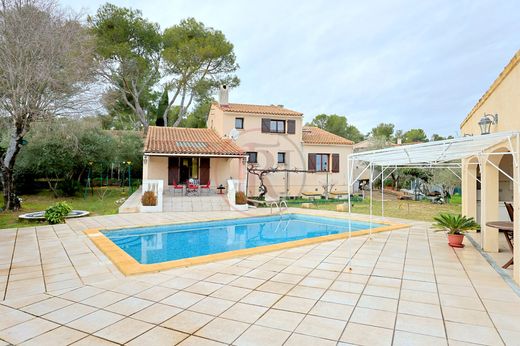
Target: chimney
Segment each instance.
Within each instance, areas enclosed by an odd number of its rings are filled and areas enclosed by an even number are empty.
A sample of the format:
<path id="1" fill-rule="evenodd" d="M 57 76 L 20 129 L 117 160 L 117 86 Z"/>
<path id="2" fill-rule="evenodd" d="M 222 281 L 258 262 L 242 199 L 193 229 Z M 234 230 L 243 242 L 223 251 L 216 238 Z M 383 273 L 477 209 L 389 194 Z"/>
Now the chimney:
<path id="1" fill-rule="evenodd" d="M 222 85 L 220 86 L 219 95 L 219 104 L 222 106 L 228 106 L 229 104 L 228 100 L 229 96 L 229 90 L 227 85 Z"/>

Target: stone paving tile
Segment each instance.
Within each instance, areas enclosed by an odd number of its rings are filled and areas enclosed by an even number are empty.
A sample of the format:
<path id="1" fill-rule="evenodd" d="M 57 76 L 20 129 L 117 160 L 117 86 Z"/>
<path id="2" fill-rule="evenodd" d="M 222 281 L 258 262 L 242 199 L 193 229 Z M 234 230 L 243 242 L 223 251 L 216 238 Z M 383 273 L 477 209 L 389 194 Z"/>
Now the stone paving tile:
<path id="1" fill-rule="evenodd" d="M 290 332 L 277 329 L 270 328 L 257 325 L 252 325 L 249 329 L 244 332 L 234 343 L 235 345 L 242 346 L 265 345 L 275 346 L 284 344 L 291 334 Z"/>
<path id="2" fill-rule="evenodd" d="M 90 334 L 102 329 L 118 321 L 122 320 L 125 317 L 108 311 L 101 310 L 97 310 L 97 311 L 77 319 L 67 324 L 67 326 L 83 331 Z"/>
<path id="3" fill-rule="evenodd" d="M 232 342 L 242 334 L 250 325 L 246 323 L 235 321 L 217 317 L 213 320 L 207 324 L 195 333 L 195 335 L 203 337 L 228 344 Z"/>
<path id="4" fill-rule="evenodd" d="M 0 338 L 12 344 L 19 344 L 27 340 L 37 336 L 55 328 L 59 327 L 59 325 L 55 323 L 39 318 L 35 318 L 0 331 Z"/>
<path id="5" fill-rule="evenodd" d="M 94 334 L 96 336 L 118 343 L 123 344 L 142 334 L 150 329 L 154 328 L 154 325 L 141 321 L 136 320 L 131 318 L 125 318 L 102 329 Z"/>
<path id="6" fill-rule="evenodd" d="M 298 325 L 303 319 L 306 315 L 298 313 L 285 311 L 280 310 L 270 309 L 255 323 L 258 325 L 285 330 L 288 331 L 294 331 Z"/>
<path id="7" fill-rule="evenodd" d="M 43 315 L 44 318 L 57 323 L 62 324 L 66 324 L 74 320 L 89 314 L 97 310 L 96 308 L 78 303 L 75 303 L 58 310 L 56 310 L 47 314 Z"/>
<path id="8" fill-rule="evenodd" d="M 126 345 L 132 346 L 149 345 L 176 345 L 186 338 L 190 335 L 179 332 L 158 326 L 148 331 L 127 343 Z"/>
<path id="9" fill-rule="evenodd" d="M 219 316 L 226 318 L 239 321 L 249 323 L 253 323 L 265 313 L 268 309 L 268 308 L 260 306 L 253 305 L 241 303 L 237 303 L 231 307 Z"/>
<path id="10" fill-rule="evenodd" d="M 393 330 L 367 325 L 360 324 L 349 322 L 346 327 L 340 339 L 340 341 L 350 344 L 360 345 L 375 346 L 387 346 L 392 344 Z"/>
<path id="11" fill-rule="evenodd" d="M 47 345 L 49 346 L 68 345 L 82 339 L 88 335 L 84 333 L 64 326 L 60 327 L 40 335 L 21 344 L 25 346 L 43 346 Z"/>
<path id="12" fill-rule="evenodd" d="M 235 217 L 236 213 L 228 211 L 202 213 L 122 214 L 72 220 L 64 225 L 38 227 L 0 232 L 0 287 L 3 291 L 0 302 L 0 339 L 11 343 L 46 344 L 50 340 L 81 345 L 122 343 L 139 344 L 216 344 L 255 345 L 298 344 L 330 345 L 339 339 L 339 345 L 391 345 L 419 344 L 454 345 L 474 343 L 495 345 L 516 343 L 520 337 L 520 299 L 472 246 L 454 250 L 446 245 L 445 235 L 428 231 L 429 223 L 404 221 L 412 224 L 412 228 L 345 240 L 339 240 L 201 265 L 130 277 L 124 277 L 82 233 L 85 228 L 126 226 L 200 220 L 218 217 Z M 320 215 L 345 215 L 327 211 L 304 211 Z M 256 209 L 250 215 L 260 215 L 267 210 Z M 349 252 L 354 255 L 347 267 Z"/>

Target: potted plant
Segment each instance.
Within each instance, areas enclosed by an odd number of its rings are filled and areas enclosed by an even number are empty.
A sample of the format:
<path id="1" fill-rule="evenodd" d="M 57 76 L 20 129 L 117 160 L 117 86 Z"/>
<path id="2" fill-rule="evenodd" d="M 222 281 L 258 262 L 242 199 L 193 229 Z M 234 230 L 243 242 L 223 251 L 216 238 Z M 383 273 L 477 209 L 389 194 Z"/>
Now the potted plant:
<path id="1" fill-rule="evenodd" d="M 446 231 L 448 236 L 449 245 L 453 247 L 463 247 L 464 233 L 469 230 L 476 230 L 480 229 L 480 225 L 476 223 L 473 217 L 469 217 L 463 216 L 459 214 L 457 215 L 444 213 L 439 215 L 433 218 L 436 222 L 433 226 L 439 231 Z"/>
<path id="2" fill-rule="evenodd" d="M 162 207 L 158 202 L 158 197 L 154 191 L 145 191 L 141 197 L 141 201 L 140 212 L 160 212 L 162 211 L 161 207 Z"/>
<path id="3" fill-rule="evenodd" d="M 247 199 L 247 197 L 243 191 L 237 191 L 235 194 L 235 203 L 234 208 L 235 210 L 244 211 L 248 210 Z"/>

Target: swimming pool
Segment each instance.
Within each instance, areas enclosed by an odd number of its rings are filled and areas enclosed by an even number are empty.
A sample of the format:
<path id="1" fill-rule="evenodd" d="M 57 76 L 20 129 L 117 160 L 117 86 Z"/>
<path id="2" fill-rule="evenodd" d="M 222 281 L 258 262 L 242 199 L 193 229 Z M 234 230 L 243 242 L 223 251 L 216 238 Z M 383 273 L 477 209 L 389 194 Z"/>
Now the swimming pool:
<path id="1" fill-rule="evenodd" d="M 140 264 L 152 264 L 223 253 L 233 251 L 291 242 L 305 239 L 336 235 L 349 232 L 349 228 L 353 232 L 386 226 L 382 224 L 354 221 L 350 222 L 346 219 L 330 218 L 299 214 L 277 215 L 181 224 L 105 231 L 100 232 Z"/>

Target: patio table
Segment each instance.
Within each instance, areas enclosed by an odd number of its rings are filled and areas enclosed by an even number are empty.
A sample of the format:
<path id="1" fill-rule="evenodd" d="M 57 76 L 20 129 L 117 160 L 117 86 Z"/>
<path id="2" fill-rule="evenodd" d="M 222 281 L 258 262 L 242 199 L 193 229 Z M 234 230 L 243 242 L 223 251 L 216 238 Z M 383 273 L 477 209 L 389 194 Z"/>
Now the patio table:
<path id="1" fill-rule="evenodd" d="M 190 184 L 188 184 L 186 191 L 186 196 L 193 196 L 200 195 L 200 185 Z"/>
<path id="2" fill-rule="evenodd" d="M 512 253 L 513 254 L 514 254 L 513 236 L 514 234 L 514 226 L 513 222 L 509 221 L 492 221 L 486 223 L 486 226 L 498 229 L 500 231 L 499 232 L 503 233 L 506 239 L 506 241 Z M 507 268 L 511 265 L 513 264 L 513 256 L 512 256 L 510 260 L 505 264 L 501 267 L 505 269 Z"/>

